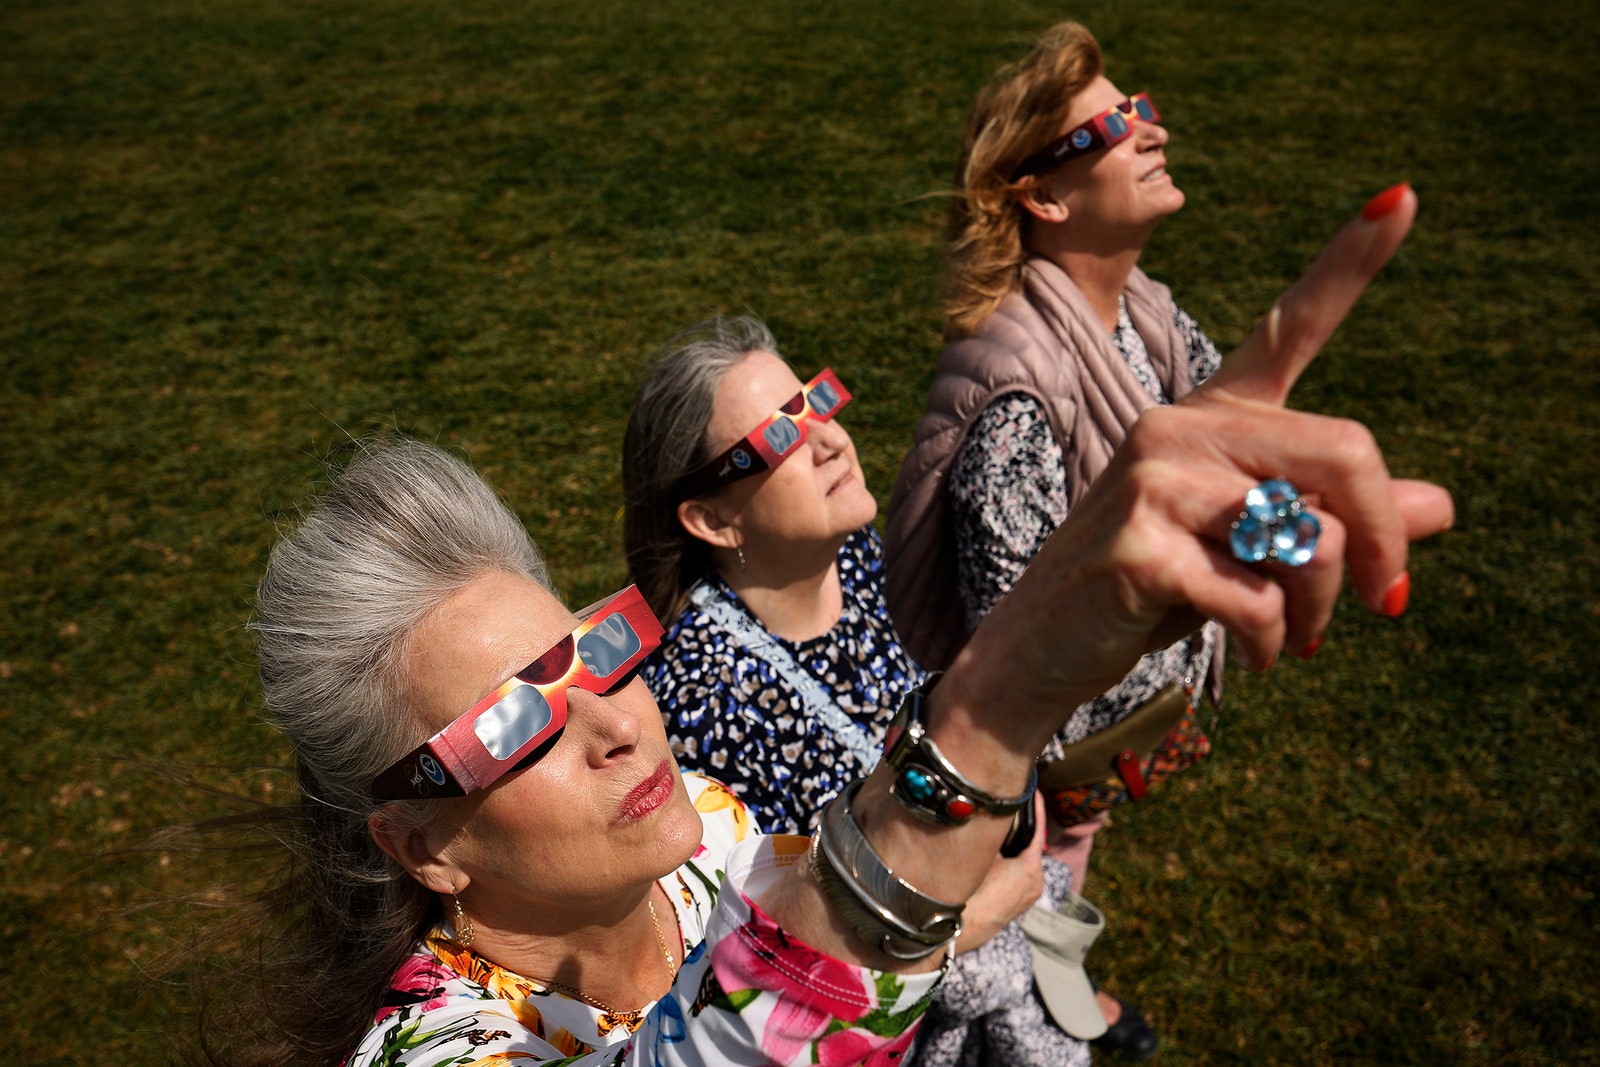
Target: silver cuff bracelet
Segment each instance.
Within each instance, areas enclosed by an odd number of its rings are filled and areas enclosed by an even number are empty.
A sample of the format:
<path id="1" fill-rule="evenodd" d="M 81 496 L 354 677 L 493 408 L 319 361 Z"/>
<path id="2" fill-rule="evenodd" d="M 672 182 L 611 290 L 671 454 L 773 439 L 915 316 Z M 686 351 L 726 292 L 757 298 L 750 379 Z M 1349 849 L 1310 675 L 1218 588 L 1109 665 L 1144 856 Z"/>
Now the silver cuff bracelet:
<path id="1" fill-rule="evenodd" d="M 867 943 L 898 960 L 923 959 L 953 941 L 960 934 L 963 903 L 952 904 L 928 896 L 895 875 L 872 848 L 851 815 L 850 804 L 862 783 L 857 780 L 825 808 L 822 823 L 812 840 L 811 860 L 825 894 L 839 917 Z"/>

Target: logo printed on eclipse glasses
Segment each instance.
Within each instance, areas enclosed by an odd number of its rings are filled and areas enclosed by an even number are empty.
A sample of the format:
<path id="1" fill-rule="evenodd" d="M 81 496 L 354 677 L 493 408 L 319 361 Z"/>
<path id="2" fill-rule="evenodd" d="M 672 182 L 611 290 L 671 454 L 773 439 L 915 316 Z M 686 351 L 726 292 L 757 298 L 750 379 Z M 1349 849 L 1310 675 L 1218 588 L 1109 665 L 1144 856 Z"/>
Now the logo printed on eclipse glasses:
<path id="1" fill-rule="evenodd" d="M 443 785 L 445 781 L 445 774 L 435 758 L 429 754 L 424 753 L 420 758 L 419 764 L 430 780 L 439 785 Z"/>
<path id="2" fill-rule="evenodd" d="M 1086 147 L 1091 142 L 1092 134 L 1087 129 L 1078 129 L 1073 132 L 1072 141 L 1074 147 L 1081 149 Z"/>
<path id="3" fill-rule="evenodd" d="M 824 369 L 752 430 L 699 468 L 681 477 L 675 491 L 685 499 L 715 491 L 723 485 L 774 468 L 790 456 L 806 437 L 810 423 L 814 421 L 830 421 L 840 408 L 851 400 L 851 395 L 830 369 Z"/>

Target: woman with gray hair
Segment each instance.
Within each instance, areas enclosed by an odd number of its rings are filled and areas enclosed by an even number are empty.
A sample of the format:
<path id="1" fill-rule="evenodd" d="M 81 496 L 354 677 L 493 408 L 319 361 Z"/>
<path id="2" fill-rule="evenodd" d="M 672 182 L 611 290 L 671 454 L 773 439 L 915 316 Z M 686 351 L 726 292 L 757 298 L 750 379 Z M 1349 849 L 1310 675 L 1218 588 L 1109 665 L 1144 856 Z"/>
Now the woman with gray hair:
<path id="1" fill-rule="evenodd" d="M 852 396 L 830 368 L 803 385 L 783 359 L 768 328 L 753 317 L 715 318 L 685 329 L 657 353 L 638 389 L 624 444 L 625 531 L 631 576 L 667 628 L 661 647 L 646 660 L 643 677 L 661 709 L 678 764 L 725 781 L 767 833 L 810 833 L 827 804 L 877 765 L 893 714 L 927 677 L 901 644 L 883 601 L 883 548 L 871 524 L 877 503 L 866 487 L 850 436 L 836 417 Z M 1065 901 L 1071 877 L 1064 865 L 1041 862 L 1043 835 L 1031 835 L 1037 814 L 1030 808 L 1025 834 L 1001 856 L 966 910 L 955 963 L 935 998 L 912 1062 L 930 1067 L 988 1060 L 1018 1067 L 1088 1067 L 1088 1046 L 1054 1026 L 1034 997 L 1029 945 L 1016 918 L 1041 901 L 1050 908 Z"/>
<path id="2" fill-rule="evenodd" d="M 684 329 L 657 352 L 636 392 L 623 447 L 625 547 L 631 576 L 668 630 L 661 648 L 646 661 L 644 676 L 663 711 L 679 762 L 725 779 L 766 832 L 808 833 L 819 808 L 875 765 L 890 716 L 926 676 L 900 643 L 882 600 L 882 545 L 871 524 L 878 505 L 866 485 L 851 437 L 836 416 L 853 397 L 830 368 L 801 384 L 766 326 L 754 317 L 717 318 Z"/>
<path id="3" fill-rule="evenodd" d="M 1449 526 L 1452 503 L 1439 487 L 1391 480 L 1371 436 L 1356 424 L 1283 410 L 1287 389 L 1403 234 L 1415 207 L 1409 197 L 1402 212 L 1350 225 L 1210 387 L 1141 421 L 1106 474 L 937 683 L 907 701 L 905 726 L 880 766 L 829 806 L 813 838 L 752 834 L 736 800 L 711 781 L 677 773 L 655 703 L 633 672 L 662 632 L 633 587 L 573 615 L 549 589 L 515 519 L 460 461 L 420 443 L 370 445 L 337 477 L 320 505 L 275 548 L 259 592 L 258 621 L 266 703 L 295 748 L 302 794 L 283 828 L 293 857 L 267 899 L 269 921 L 235 961 L 264 978 L 261 990 L 229 1000 L 255 1032 L 215 1052 L 217 1062 L 352 1064 L 891 1064 L 903 1054 L 961 924 L 963 904 L 983 881 L 1017 810 L 1031 801 L 1034 757 L 1073 703 L 1100 690 L 1140 655 L 1209 615 L 1227 622 L 1247 663 L 1263 665 L 1327 625 L 1347 560 L 1358 594 L 1374 609 L 1404 568 L 1408 541 Z M 1322 547 L 1304 567 L 1268 572 L 1230 551 L 1227 520 L 1266 470 L 1300 480 L 1322 525 Z"/>

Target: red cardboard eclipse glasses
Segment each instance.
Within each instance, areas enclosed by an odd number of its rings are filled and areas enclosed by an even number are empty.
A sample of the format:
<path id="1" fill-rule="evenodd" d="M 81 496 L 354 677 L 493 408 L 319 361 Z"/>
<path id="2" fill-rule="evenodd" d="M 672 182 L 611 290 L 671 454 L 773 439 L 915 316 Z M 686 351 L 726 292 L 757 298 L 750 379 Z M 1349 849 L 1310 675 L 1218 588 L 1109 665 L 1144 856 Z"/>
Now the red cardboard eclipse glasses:
<path id="1" fill-rule="evenodd" d="M 1070 159 L 1114 146 L 1133 134 L 1132 120 L 1136 118 L 1147 123 L 1159 122 L 1160 116 L 1146 92 L 1140 92 L 1079 125 L 1027 158 L 1013 170 L 1009 180 L 1015 182 L 1027 176 L 1051 170 Z"/>
<path id="2" fill-rule="evenodd" d="M 370 789 L 377 800 L 419 799 L 459 796 L 488 787 L 510 772 L 532 764 L 556 744 L 567 722 L 567 691 L 572 685 L 596 694 L 612 693 L 630 680 L 645 658 L 659 646 L 664 631 L 636 586 L 631 586 L 577 613 L 582 621 L 572 632 L 421 745 L 377 776 Z"/>
<path id="3" fill-rule="evenodd" d="M 809 420 L 829 421 L 852 397 L 830 369 L 824 369 L 804 385 L 803 389 L 748 434 L 711 461 L 685 478 L 679 490 L 680 496 L 685 499 L 713 492 L 730 483 L 774 468 L 805 441 Z"/>

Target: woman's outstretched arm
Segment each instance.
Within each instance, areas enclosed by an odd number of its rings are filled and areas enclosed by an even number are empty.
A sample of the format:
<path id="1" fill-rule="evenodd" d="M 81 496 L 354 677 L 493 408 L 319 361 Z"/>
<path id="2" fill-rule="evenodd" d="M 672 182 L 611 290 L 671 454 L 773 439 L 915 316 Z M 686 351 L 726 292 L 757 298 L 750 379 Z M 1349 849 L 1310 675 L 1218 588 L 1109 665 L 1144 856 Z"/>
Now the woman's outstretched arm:
<path id="1" fill-rule="evenodd" d="M 1396 615 L 1403 608 L 1408 544 L 1450 526 L 1454 507 L 1443 487 L 1392 479 L 1371 433 L 1359 423 L 1289 410 L 1282 406 L 1295 382 L 1408 231 L 1417 201 L 1407 185 L 1378 195 L 1330 244 L 1209 382 L 1177 405 L 1147 411 L 1096 484 L 973 636 L 928 698 L 926 720 L 930 736 L 963 776 L 998 797 L 1023 792 L 1037 755 L 1071 709 L 1114 684 L 1143 652 L 1171 643 L 1210 617 L 1225 625 L 1244 664 L 1263 669 L 1282 651 L 1307 648 L 1327 627 L 1347 566 L 1356 592 L 1371 609 Z M 934 826 L 913 818 L 889 792 L 891 771 L 883 765 L 864 783 L 853 807 L 857 822 L 879 856 L 900 877 L 934 899 L 965 901 L 983 881 L 1010 820 L 981 813 L 959 826 Z M 1227 536 L 1248 489 L 1273 476 L 1291 479 L 1322 524 L 1321 540 L 1313 561 L 1299 568 L 1243 564 L 1232 556 Z M 831 956 L 887 970 L 926 970 L 939 965 L 939 954 L 908 965 L 871 949 L 836 917 L 808 864 L 798 864 L 759 903 L 791 933 Z"/>

